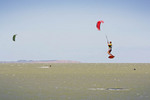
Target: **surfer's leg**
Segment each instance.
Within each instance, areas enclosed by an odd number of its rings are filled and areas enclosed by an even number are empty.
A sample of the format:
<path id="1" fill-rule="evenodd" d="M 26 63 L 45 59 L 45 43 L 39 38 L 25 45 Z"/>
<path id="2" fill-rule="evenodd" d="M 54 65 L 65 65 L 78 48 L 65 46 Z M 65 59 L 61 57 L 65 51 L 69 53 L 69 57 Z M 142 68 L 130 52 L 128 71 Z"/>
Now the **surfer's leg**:
<path id="1" fill-rule="evenodd" d="M 110 53 L 111 51 L 109 48 L 108 53 L 111 57 L 113 55 Z"/>
<path id="2" fill-rule="evenodd" d="M 110 56 L 113 56 L 111 53 L 112 50 L 110 49 L 109 48 L 108 53 Z"/>

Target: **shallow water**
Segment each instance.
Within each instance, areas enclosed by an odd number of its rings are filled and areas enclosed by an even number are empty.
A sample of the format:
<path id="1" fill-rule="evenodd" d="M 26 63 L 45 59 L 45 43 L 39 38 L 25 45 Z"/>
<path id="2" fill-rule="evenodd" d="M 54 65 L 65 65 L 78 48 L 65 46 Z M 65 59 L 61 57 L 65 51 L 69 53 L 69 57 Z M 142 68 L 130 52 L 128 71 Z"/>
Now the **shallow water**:
<path id="1" fill-rule="evenodd" d="M 150 75 L 150 64 L 93 64 L 55 64 L 25 64 L 20 63 L 16 64 L 0 64 L 0 99 L 3 100 L 150 100 L 150 79 L 149 81 Z M 52 66 L 48 68 L 49 65 L 53 65 Z M 136 70 L 133 69 L 136 68 Z"/>

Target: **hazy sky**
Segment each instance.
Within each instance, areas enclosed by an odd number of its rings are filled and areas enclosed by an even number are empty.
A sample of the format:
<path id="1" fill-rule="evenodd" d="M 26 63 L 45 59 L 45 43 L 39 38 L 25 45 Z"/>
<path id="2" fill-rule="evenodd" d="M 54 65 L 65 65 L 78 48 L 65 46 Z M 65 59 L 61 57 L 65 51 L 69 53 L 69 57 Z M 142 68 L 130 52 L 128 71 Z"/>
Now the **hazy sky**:
<path id="1" fill-rule="evenodd" d="M 32 60 L 72 60 L 84 62 L 95 63 L 133 63 L 150 63 L 150 0 L 0 0 L 0 61 Z M 112 54 L 114 54 L 116 58 L 109 60 L 107 52 L 108 49 L 106 40 L 105 35 L 107 35 L 108 39 L 112 41 L 113 45 L 113 49 Z M 103 20 L 104 22 L 101 26 L 101 31 L 96 30 L 96 21 Z M 18 34 L 15 42 L 12 41 L 13 34 Z"/>

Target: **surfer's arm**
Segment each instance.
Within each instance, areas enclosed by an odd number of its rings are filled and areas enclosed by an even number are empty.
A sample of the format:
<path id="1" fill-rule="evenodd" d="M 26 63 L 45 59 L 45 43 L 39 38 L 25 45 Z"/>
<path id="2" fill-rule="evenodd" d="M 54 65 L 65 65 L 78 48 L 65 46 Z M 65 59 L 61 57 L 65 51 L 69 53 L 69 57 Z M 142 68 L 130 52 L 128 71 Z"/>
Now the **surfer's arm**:
<path id="1" fill-rule="evenodd" d="M 109 44 L 109 42 L 107 41 L 108 46 Z"/>

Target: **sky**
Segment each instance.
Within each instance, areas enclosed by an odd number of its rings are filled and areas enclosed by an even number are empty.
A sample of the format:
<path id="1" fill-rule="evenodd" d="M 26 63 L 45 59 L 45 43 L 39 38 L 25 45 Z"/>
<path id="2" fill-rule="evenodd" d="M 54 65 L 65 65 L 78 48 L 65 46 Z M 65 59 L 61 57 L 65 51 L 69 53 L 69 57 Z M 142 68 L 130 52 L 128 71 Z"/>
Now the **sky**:
<path id="1" fill-rule="evenodd" d="M 29 60 L 68 60 L 79 61 L 85 63 L 150 63 L 150 38 L 150 12 L 150 0 L 0 0 L 0 61 L 6 61 Z M 106 35 L 110 41 L 112 41 L 113 47 L 112 54 L 116 57 L 113 59 L 108 59 L 108 55 L 107 52 L 108 48 L 107 44 Z M 105 21 L 101 25 L 101 31 L 97 30 L 96 23 L 100 20 Z M 12 41 L 12 36 L 17 33 L 16 42 Z"/>

